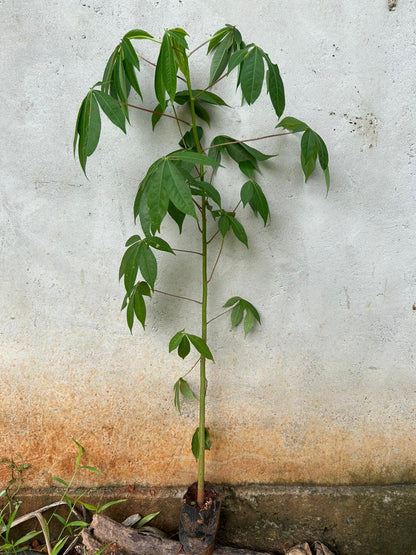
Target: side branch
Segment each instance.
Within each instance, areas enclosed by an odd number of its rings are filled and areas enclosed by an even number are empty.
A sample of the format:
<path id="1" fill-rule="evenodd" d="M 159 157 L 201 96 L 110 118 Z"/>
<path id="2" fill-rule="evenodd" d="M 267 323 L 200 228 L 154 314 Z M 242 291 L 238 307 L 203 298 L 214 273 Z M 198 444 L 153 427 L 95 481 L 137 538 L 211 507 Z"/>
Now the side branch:
<path id="1" fill-rule="evenodd" d="M 209 324 L 213 321 L 217 319 L 231 311 L 234 307 L 232 307 L 214 317 L 207 321 L 207 324 Z"/>
<path id="2" fill-rule="evenodd" d="M 166 295 L 172 297 L 184 300 L 187 300 L 201 305 L 202 304 L 201 301 L 186 297 L 169 293 L 165 292 L 160 290 L 154 289 L 155 292 Z"/>
<path id="3" fill-rule="evenodd" d="M 219 251 L 217 256 L 213 267 L 210 275 L 207 281 L 207 283 L 210 283 L 216 268 L 222 252 L 224 244 L 224 238 L 223 238 L 221 243 Z"/>
<path id="4" fill-rule="evenodd" d="M 192 125 L 191 123 L 185 120 L 176 117 L 169 114 L 159 112 L 149 109 L 144 108 L 136 105 L 134 105 L 117 100 L 119 104 L 123 105 L 136 109 L 149 113 L 166 117 L 173 119 L 178 122 L 181 122 L 191 127 Z"/>
<path id="5" fill-rule="evenodd" d="M 294 133 L 290 132 L 284 132 L 286 133 L 281 133 L 268 135 L 260 137 L 248 139 L 231 141 L 210 146 L 202 150 L 206 151 L 215 148 L 221 147 L 234 144 L 239 144 L 254 141 L 266 139 L 276 137 L 288 135 L 292 135 Z"/>
<path id="6" fill-rule="evenodd" d="M 181 252 L 195 254 L 202 256 L 203 254 L 203 253 L 196 251 L 173 248 L 172 250 L 176 252 Z"/>

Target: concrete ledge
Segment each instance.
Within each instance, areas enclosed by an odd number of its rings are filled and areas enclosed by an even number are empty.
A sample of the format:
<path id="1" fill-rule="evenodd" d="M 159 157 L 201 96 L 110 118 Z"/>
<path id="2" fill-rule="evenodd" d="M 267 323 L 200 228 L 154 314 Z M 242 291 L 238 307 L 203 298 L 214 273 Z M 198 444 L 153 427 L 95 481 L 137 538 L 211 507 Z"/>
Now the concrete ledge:
<path id="1" fill-rule="evenodd" d="M 416 485 L 364 486 L 284 486 L 249 485 L 233 487 L 224 486 L 224 499 L 219 538 L 220 543 L 260 550 L 281 552 L 299 542 L 320 540 L 339 555 L 416 555 Z M 97 506 L 113 499 L 127 498 L 126 502 L 111 508 L 105 513 L 115 519 L 121 519 L 133 513 L 146 514 L 160 510 L 161 514 L 154 524 L 173 534 L 177 528 L 182 495 L 186 488 L 129 486 L 121 487 L 100 488 L 86 493 L 84 499 Z M 24 490 L 18 495 L 23 501 L 21 514 L 47 504 L 59 497 L 59 490 Z"/>

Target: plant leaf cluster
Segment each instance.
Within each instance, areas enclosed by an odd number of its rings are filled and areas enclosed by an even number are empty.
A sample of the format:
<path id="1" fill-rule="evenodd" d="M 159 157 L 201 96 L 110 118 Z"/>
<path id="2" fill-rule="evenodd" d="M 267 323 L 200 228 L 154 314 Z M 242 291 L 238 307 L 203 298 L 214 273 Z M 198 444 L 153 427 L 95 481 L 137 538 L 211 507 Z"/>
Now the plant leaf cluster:
<path id="1" fill-rule="evenodd" d="M 109 58 L 101 81 L 91 88 L 81 103 L 75 128 L 74 149 L 85 173 L 87 160 L 96 149 L 100 139 L 102 114 L 125 133 L 131 107 L 150 112 L 153 129 L 165 117 L 175 120 L 180 134 L 179 147 L 154 161 L 140 181 L 134 203 L 134 220 L 139 220 L 142 232 L 129 238 L 120 265 L 119 278 L 123 279 L 126 292 L 122 305 L 131 332 L 136 318 L 145 328 L 147 311 L 145 297 L 151 298 L 155 292 L 166 293 L 155 289 L 159 262 L 155 252 L 173 254 L 182 250 L 202 257 L 201 301 L 177 295 L 173 296 L 201 304 L 201 335 L 196 335 L 180 330 L 169 341 L 169 352 L 175 351 L 184 360 L 194 347 L 199 356 L 200 372 L 199 400 L 200 412 L 199 426 L 192 439 L 192 451 L 196 459 L 200 459 L 198 481 L 198 499 L 203 493 L 201 477 L 204 466 L 201 461 L 204 450 L 210 448 L 211 441 L 205 425 L 205 397 L 206 391 L 205 362 L 215 360 L 207 343 L 207 327 L 210 322 L 230 310 L 232 329 L 242 324 L 245 337 L 261 319 L 258 311 L 249 301 L 237 296 L 231 297 L 223 307 L 230 309 L 207 321 L 208 287 L 223 249 L 223 243 L 230 231 L 240 243 L 248 247 L 248 236 L 240 217 L 241 210 L 247 207 L 267 225 L 270 220 L 270 207 L 264 190 L 259 181 L 260 168 L 276 154 L 267 154 L 249 145 L 250 141 L 300 133 L 300 161 L 306 182 L 315 169 L 318 160 L 324 173 L 327 189 L 330 185 L 328 150 L 322 138 L 307 124 L 293 117 L 282 117 L 285 109 L 285 90 L 278 65 L 256 43 L 245 43 L 236 26 L 224 25 L 207 42 L 211 61 L 206 86 L 193 87 L 189 58 L 199 47 L 189 53 L 187 32 L 180 28 L 166 29 L 160 42 L 144 30 L 134 29 L 126 33 Z M 211 90 L 217 82 L 231 75 L 236 76 L 237 87 L 241 92 L 243 102 L 254 105 L 264 90 L 270 99 L 277 120 L 276 127 L 286 131 L 244 140 L 223 134 L 216 135 L 208 146 L 205 141 L 203 124 L 210 125 L 212 111 L 229 110 L 229 103 Z M 133 90 L 142 102 L 143 98 L 138 78 L 142 62 L 133 45 L 134 40 L 151 40 L 159 45 L 153 80 L 154 96 L 152 103 L 154 110 L 129 103 L 129 93 Z M 195 234 L 200 237 L 201 252 L 173 248 L 161 235 L 163 222 L 168 215 L 175 222 L 181 234 L 185 219 L 194 226 Z M 238 166 L 240 180 L 240 197 L 234 207 L 224 206 L 220 167 L 230 164 Z M 193 399 L 197 397 L 182 376 L 174 384 L 174 404 L 180 413 L 182 398 Z M 208 251 L 217 234 L 222 241 L 209 278 L 208 267 Z M 205 428 L 205 443 L 201 444 Z"/>

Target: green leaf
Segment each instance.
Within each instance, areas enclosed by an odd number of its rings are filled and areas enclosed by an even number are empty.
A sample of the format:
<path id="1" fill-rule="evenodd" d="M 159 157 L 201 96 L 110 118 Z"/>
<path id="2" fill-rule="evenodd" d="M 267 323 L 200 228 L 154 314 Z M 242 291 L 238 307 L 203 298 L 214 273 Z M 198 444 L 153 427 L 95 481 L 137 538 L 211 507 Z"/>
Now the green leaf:
<path id="1" fill-rule="evenodd" d="M 138 254 L 140 271 L 144 279 L 148 283 L 152 290 L 154 289 L 154 285 L 157 275 L 157 264 L 155 256 L 151 250 L 144 242 L 139 244 L 139 249 Z"/>
<path id="2" fill-rule="evenodd" d="M 121 102 L 127 103 L 128 94 L 127 93 L 127 88 L 125 71 L 120 54 L 117 58 L 114 69 L 114 83 L 118 98 Z"/>
<path id="3" fill-rule="evenodd" d="M 52 480 L 57 482 L 66 487 L 68 487 L 68 483 L 62 479 L 58 477 L 52 477 Z"/>
<path id="4" fill-rule="evenodd" d="M 80 124 L 82 112 L 85 103 L 85 99 L 83 99 L 79 109 L 76 121 L 74 136 L 73 143 L 73 153 L 75 157 L 75 155 L 77 143 L 79 137 L 80 129 Z"/>
<path id="5" fill-rule="evenodd" d="M 244 207 L 245 207 L 247 203 L 249 203 L 254 193 L 254 188 L 253 181 L 251 180 L 245 183 L 242 187 L 240 193 L 240 197 Z"/>
<path id="6" fill-rule="evenodd" d="M 317 141 L 318 153 L 319 160 L 322 170 L 323 170 L 327 169 L 328 165 L 329 159 L 328 151 L 325 143 L 321 137 L 316 133 L 315 132 L 316 143 Z"/>
<path id="7" fill-rule="evenodd" d="M 253 104 L 260 94 L 262 89 L 264 77 L 264 64 L 262 52 L 258 47 L 254 47 L 248 54 L 244 61 L 241 72 L 241 87 L 243 95 L 248 104 Z"/>
<path id="8" fill-rule="evenodd" d="M 211 52 L 212 50 L 216 48 L 221 41 L 228 35 L 232 35 L 233 31 L 233 27 L 228 25 L 214 33 L 209 42 L 207 53 Z"/>
<path id="9" fill-rule="evenodd" d="M 125 72 L 126 78 L 127 76 L 128 81 L 143 101 L 143 99 L 142 94 L 140 88 L 136 75 L 134 67 L 129 61 L 130 60 L 125 59 L 124 61 L 123 59 L 123 64 Z"/>
<path id="10" fill-rule="evenodd" d="M 131 65 L 139 70 L 140 68 L 140 64 L 139 59 L 136 52 L 129 39 L 130 38 L 124 37 L 122 40 L 122 49 L 124 56 L 125 60 L 128 60 Z"/>
<path id="11" fill-rule="evenodd" d="M 83 469 L 84 469 L 100 475 L 103 475 L 103 472 L 96 468 L 89 465 L 85 465 L 80 468 Z"/>
<path id="12" fill-rule="evenodd" d="M 195 100 L 194 105 L 195 113 L 197 116 L 208 124 L 208 127 L 210 124 L 210 116 L 208 112 L 202 105 L 202 104 Z"/>
<path id="13" fill-rule="evenodd" d="M 167 252 L 172 254 L 176 254 L 175 253 L 167 242 L 159 237 L 153 236 L 146 238 L 146 243 L 150 246 L 156 249 Z"/>
<path id="14" fill-rule="evenodd" d="M 190 352 L 190 343 L 188 337 L 184 335 L 178 347 L 178 355 L 183 359 L 187 358 L 186 357 Z"/>
<path id="15" fill-rule="evenodd" d="M 196 460 L 198 461 L 199 455 L 199 428 L 197 428 L 194 433 L 192 438 L 191 445 L 192 452 Z M 210 437 L 209 431 L 205 428 L 205 450 L 210 450 L 212 443 Z"/>
<path id="16" fill-rule="evenodd" d="M 276 113 L 279 118 L 280 118 L 284 111 L 285 105 L 285 98 L 284 87 L 283 82 L 281 78 L 278 66 L 275 64 L 273 64 L 267 60 L 268 64 L 268 70 L 266 76 L 267 89 L 273 106 Z"/>
<path id="17" fill-rule="evenodd" d="M 311 129 L 307 129 L 302 135 L 301 144 L 301 163 L 302 167 L 305 177 L 305 183 L 309 177 L 314 170 L 316 165 L 316 161 L 318 149 L 316 137 L 315 133 Z"/>
<path id="18" fill-rule="evenodd" d="M 185 36 L 188 36 L 188 33 L 184 30 L 180 28 L 175 28 L 167 31 L 167 32 L 182 48 L 187 49 L 188 49 L 188 45 L 186 41 Z"/>
<path id="19" fill-rule="evenodd" d="M 244 328 L 245 338 L 247 335 L 251 330 L 254 324 L 254 316 L 251 310 L 246 310 L 246 315 L 244 319 Z"/>
<path id="20" fill-rule="evenodd" d="M 241 241 L 248 249 L 248 239 L 245 231 L 243 227 L 239 221 L 234 217 L 233 216 L 229 216 L 229 220 L 234 234 L 240 242 Z"/>
<path id="21" fill-rule="evenodd" d="M 184 335 L 184 330 L 180 330 L 182 331 L 177 332 L 171 339 L 169 343 L 169 352 L 171 352 L 176 349 L 177 349 L 182 340 L 182 339 Z"/>
<path id="22" fill-rule="evenodd" d="M 230 226 L 230 222 L 229 218 L 226 214 L 222 214 L 219 219 L 218 222 L 218 227 L 223 238 L 225 236 L 229 230 Z"/>
<path id="23" fill-rule="evenodd" d="M 178 160 L 193 164 L 202 165 L 206 165 L 216 167 L 220 165 L 218 161 L 207 156 L 208 155 L 198 153 L 190 150 L 180 150 L 182 151 L 177 151 L 171 154 L 166 158 L 169 160 Z"/>
<path id="24" fill-rule="evenodd" d="M 205 182 L 196 182 L 192 188 L 192 192 L 195 196 L 195 194 L 201 194 L 199 195 L 205 194 L 209 198 L 215 202 L 221 208 L 221 197 L 219 192 L 212 184 Z"/>
<path id="25" fill-rule="evenodd" d="M 241 321 L 243 317 L 244 311 L 243 307 L 242 307 L 241 303 L 238 303 L 233 309 L 231 312 L 231 320 L 232 328 L 236 327 Z"/>
<path id="26" fill-rule="evenodd" d="M 141 528 L 160 514 L 160 511 L 157 511 L 157 512 L 149 514 L 140 519 L 140 520 L 137 524 L 137 528 Z"/>
<path id="27" fill-rule="evenodd" d="M 269 218 L 270 213 L 268 203 L 266 198 L 260 186 L 254 181 L 254 193 L 252 198 L 250 201 L 250 205 L 254 212 L 256 216 L 258 212 L 262 218 L 265 226 Z"/>
<path id="28" fill-rule="evenodd" d="M 241 142 L 241 147 L 256 160 L 259 161 L 263 161 L 267 160 L 276 156 L 277 155 L 270 155 L 263 153 L 260 151 L 246 144 L 247 143 Z"/>
<path id="29" fill-rule="evenodd" d="M 158 101 L 159 102 L 160 112 L 164 113 L 167 105 L 165 95 L 165 88 L 163 80 L 163 70 L 161 56 L 161 52 L 156 65 L 154 83 L 155 94 Z"/>
<path id="30" fill-rule="evenodd" d="M 246 56 L 251 45 L 249 45 L 244 48 L 233 53 L 233 54 L 230 58 L 228 65 L 228 74 L 230 74 L 232 70 L 243 62 Z"/>
<path id="31" fill-rule="evenodd" d="M 186 398 L 192 400 L 196 400 L 197 398 L 191 389 L 187 381 L 180 377 L 179 382 L 179 388 L 182 395 Z"/>
<path id="32" fill-rule="evenodd" d="M 126 134 L 125 117 L 123 111 L 119 103 L 111 96 L 101 91 L 97 90 L 93 90 L 93 94 L 96 98 L 101 108 L 113 124 L 120 128 Z"/>
<path id="33" fill-rule="evenodd" d="M 309 127 L 309 126 L 303 122 L 293 117 L 285 117 L 284 119 L 280 121 L 276 127 L 282 127 L 294 133 L 305 131 L 310 128 Z"/>
<path id="34" fill-rule="evenodd" d="M 153 131 L 156 125 L 162 117 L 163 114 L 166 108 L 166 105 L 164 110 L 160 104 L 158 104 L 154 109 L 151 119 L 152 123 L 152 127 Z"/>
<path id="35" fill-rule="evenodd" d="M 176 91 L 177 76 L 177 72 L 174 55 L 172 44 L 169 35 L 165 33 L 160 51 L 160 60 L 163 78 L 164 87 L 168 95 L 172 101 L 174 100 Z"/>
<path id="36" fill-rule="evenodd" d="M 210 350 L 205 341 L 201 338 L 195 335 L 190 334 L 186 334 L 192 344 L 201 355 L 206 358 L 213 361 L 213 356 Z"/>
<path id="37" fill-rule="evenodd" d="M 173 388 L 174 390 L 174 405 L 177 410 L 178 410 L 179 414 L 181 414 L 181 405 L 180 386 L 180 379 L 178 379 L 175 383 Z"/>
<path id="38" fill-rule="evenodd" d="M 79 158 L 82 168 L 85 174 L 85 169 L 87 157 L 92 155 L 98 145 L 101 128 L 101 122 L 99 108 L 96 100 L 91 91 L 87 95 L 80 117 L 79 126 L 79 141 L 78 146 Z"/>
<path id="39" fill-rule="evenodd" d="M 134 286 L 137 275 L 139 264 L 139 257 L 140 243 L 136 243 L 127 249 L 125 253 L 121 262 L 119 273 L 120 279 L 124 274 L 124 283 L 126 291 L 129 295 Z"/>
<path id="40" fill-rule="evenodd" d="M 119 278 L 120 280 L 123 275 L 125 275 L 128 265 L 130 265 L 131 260 L 138 257 L 137 256 L 137 250 L 139 246 L 137 242 L 132 243 L 129 247 L 124 254 L 120 265 L 119 272 Z M 134 274 L 133 283 L 132 285 L 134 285 L 134 281 L 136 276 Z M 136 273 L 137 275 L 137 271 L 136 269 Z"/>
<path id="41" fill-rule="evenodd" d="M 147 200 L 151 222 L 159 229 L 168 209 L 169 201 L 169 194 L 166 186 L 164 172 L 164 164 L 160 163 L 160 164 L 153 173 L 149 176 L 147 189 Z"/>
<path id="42" fill-rule="evenodd" d="M 161 175 L 167 191 L 170 201 L 182 212 L 196 218 L 195 209 L 192 199 L 191 191 L 182 173 L 176 166 L 174 162 L 166 158 L 165 158 L 161 166 L 162 170 Z"/>
<path id="43" fill-rule="evenodd" d="M 41 531 L 31 531 L 26 534 L 15 541 L 14 542 L 12 547 L 16 547 L 20 546 L 25 543 L 28 542 L 43 532 Z M 10 552 L 15 552 L 14 550 Z"/>
<path id="44" fill-rule="evenodd" d="M 137 29 L 133 29 L 124 35 L 124 38 L 129 39 L 150 39 L 154 38 L 150 34 L 143 30 Z"/>
<path id="45" fill-rule="evenodd" d="M 325 168 L 324 173 L 326 184 L 327 189 L 327 193 L 329 192 L 330 184 L 330 178 L 329 167 Z"/>
<path id="46" fill-rule="evenodd" d="M 110 57 L 106 65 L 103 76 L 101 84 L 101 88 L 102 92 L 107 93 L 110 88 L 111 84 L 113 80 L 113 74 L 115 62 L 121 45 L 117 45 Z"/>
<path id="47" fill-rule="evenodd" d="M 132 329 L 134 324 L 134 303 L 130 301 L 127 307 L 126 316 L 128 326 L 131 333 L 132 333 Z"/>
<path id="48" fill-rule="evenodd" d="M 226 39 L 222 41 L 216 49 L 213 56 L 210 68 L 210 79 L 209 83 L 211 84 L 217 80 L 222 74 L 227 66 L 229 60 L 231 55 L 232 38 L 230 34 Z"/>
<path id="49" fill-rule="evenodd" d="M 143 329 L 145 329 L 146 310 L 146 306 L 143 297 L 136 288 L 134 295 L 134 310 L 136 317 L 142 325 Z"/>
<path id="50" fill-rule="evenodd" d="M 196 149 L 196 143 L 194 135 L 191 129 L 184 134 L 182 139 L 180 140 L 179 145 L 180 146 L 185 149 Z M 203 135 L 203 131 L 202 127 L 198 126 L 196 128 L 198 139 L 200 142 L 201 140 Z"/>
<path id="51" fill-rule="evenodd" d="M 180 234 L 182 231 L 183 222 L 185 218 L 185 214 L 176 208 L 176 206 L 171 202 L 169 202 L 168 208 L 168 212 L 172 219 L 177 223 L 179 230 Z"/>
<path id="52" fill-rule="evenodd" d="M 136 285 L 137 289 L 140 293 L 141 294 L 145 296 L 151 297 L 151 291 L 149 286 L 148 283 L 143 281 L 144 282 L 140 282 Z"/>
<path id="53" fill-rule="evenodd" d="M 133 235 L 126 241 L 125 246 L 128 247 L 135 243 L 136 243 L 141 240 L 141 237 L 138 235 Z"/>
<path id="54" fill-rule="evenodd" d="M 118 504 L 123 503 L 128 500 L 126 499 L 120 499 L 112 501 L 111 501 L 105 504 L 98 509 L 97 513 L 101 513 L 110 507 L 115 505 Z"/>
<path id="55" fill-rule="evenodd" d="M 243 161 L 238 163 L 240 171 L 246 176 L 250 178 L 252 178 L 254 173 L 254 171 L 258 170 L 258 166 L 254 164 L 253 163 L 253 162 L 249 160 L 245 160 Z"/>
<path id="56" fill-rule="evenodd" d="M 222 98 L 215 94 L 210 91 L 200 90 L 201 89 L 197 89 L 192 91 L 193 96 L 199 101 L 202 102 L 214 105 L 224 106 L 228 106 L 224 100 Z"/>

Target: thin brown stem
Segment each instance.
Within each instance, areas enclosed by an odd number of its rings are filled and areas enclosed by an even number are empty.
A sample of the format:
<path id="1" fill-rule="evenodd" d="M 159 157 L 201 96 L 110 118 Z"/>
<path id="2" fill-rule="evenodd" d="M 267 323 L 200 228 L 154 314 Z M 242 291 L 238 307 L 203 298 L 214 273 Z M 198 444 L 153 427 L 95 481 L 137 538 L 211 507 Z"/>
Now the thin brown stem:
<path id="1" fill-rule="evenodd" d="M 219 251 L 217 256 L 213 267 L 207 282 L 208 283 L 210 282 L 212 278 L 218 263 L 220 257 L 223 249 L 224 243 L 224 238 L 223 238 L 221 243 Z"/>
<path id="2" fill-rule="evenodd" d="M 201 305 L 202 304 L 201 301 L 186 297 L 178 295 L 165 292 L 160 290 L 154 289 L 155 292 L 166 295 L 172 297 L 184 300 L 187 300 Z"/>
<path id="3" fill-rule="evenodd" d="M 286 132 L 284 133 L 272 134 L 260 137 L 252 138 L 248 139 L 231 141 L 214 145 L 212 145 L 202 150 L 206 151 L 215 148 L 226 146 L 234 144 L 238 144 L 265 139 L 294 134 L 291 132 Z"/>
<path id="4" fill-rule="evenodd" d="M 194 100 L 196 99 L 215 85 L 223 79 L 227 77 L 227 74 L 224 74 L 209 85 L 205 89 L 201 90 L 200 91 L 194 98 Z"/>
<path id="5" fill-rule="evenodd" d="M 169 114 L 164 113 L 141 107 L 136 105 L 133 105 L 129 103 L 125 103 L 121 101 L 117 100 L 118 103 L 132 108 L 140 110 L 145 112 L 170 118 L 183 123 L 189 126 L 193 125 L 189 122 L 185 120 L 176 117 Z"/>
<path id="6" fill-rule="evenodd" d="M 197 365 L 199 362 L 201 357 L 200 356 L 197 360 L 192 366 L 182 377 L 183 378 L 187 376 Z"/>
<path id="7" fill-rule="evenodd" d="M 208 39 L 193 50 L 188 54 L 188 58 L 197 51 L 204 46 L 209 43 L 211 39 Z"/>
<path id="8" fill-rule="evenodd" d="M 197 251 L 188 250 L 173 248 L 172 250 L 176 252 L 181 252 L 195 254 L 202 256 L 202 253 Z"/>
<path id="9" fill-rule="evenodd" d="M 175 117 L 177 123 L 179 134 L 180 134 L 183 145 L 186 146 L 185 143 L 184 137 L 180 126 L 180 121 L 178 117 L 176 109 L 174 104 L 173 102 L 171 103 Z"/>
<path id="10" fill-rule="evenodd" d="M 240 199 L 234 209 L 233 212 L 234 213 L 237 211 L 242 202 L 241 199 Z"/>
<path id="11" fill-rule="evenodd" d="M 153 62 L 152 62 L 141 56 L 140 55 L 140 59 L 141 59 L 145 62 L 154 67 L 156 67 L 156 64 Z M 177 74 L 177 78 L 186 83 L 186 79 L 183 78 L 178 75 Z"/>
<path id="12" fill-rule="evenodd" d="M 210 244 L 214 238 L 218 235 L 219 231 L 218 229 L 214 234 L 207 242 L 207 244 Z"/>
<path id="13" fill-rule="evenodd" d="M 202 209 L 202 208 L 200 204 L 194 199 L 193 198 L 193 203 L 196 205 L 200 212 Z"/>
<path id="14" fill-rule="evenodd" d="M 232 307 L 214 317 L 207 321 L 207 325 L 208 324 L 224 315 L 231 311 L 234 307 Z"/>

